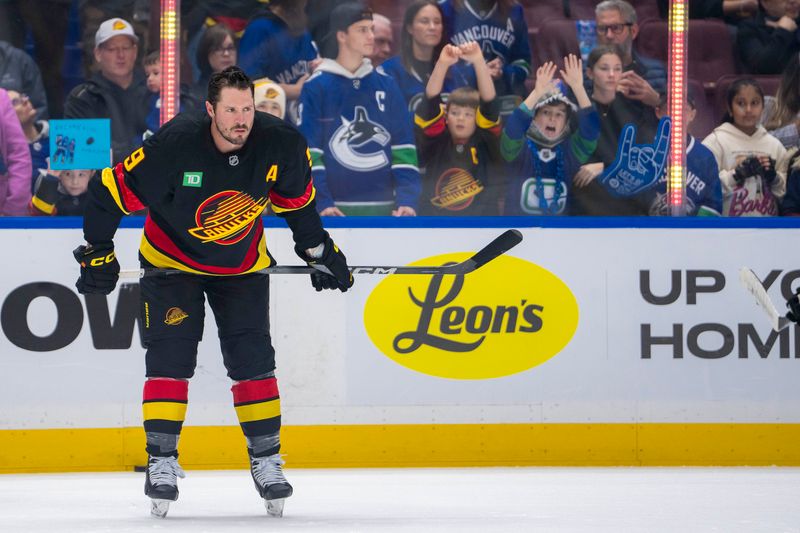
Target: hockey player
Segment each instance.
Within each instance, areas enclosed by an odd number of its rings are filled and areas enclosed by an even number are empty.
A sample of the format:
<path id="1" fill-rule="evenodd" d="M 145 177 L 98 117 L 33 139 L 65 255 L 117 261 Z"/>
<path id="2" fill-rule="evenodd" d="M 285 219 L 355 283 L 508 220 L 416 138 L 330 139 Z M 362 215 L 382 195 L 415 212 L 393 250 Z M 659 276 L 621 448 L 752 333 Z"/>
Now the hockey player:
<path id="1" fill-rule="evenodd" d="M 123 215 L 149 207 L 139 251 L 141 266 L 152 274 L 141 279 L 141 321 L 146 349 L 146 377 L 143 394 L 144 425 L 148 458 L 144 493 L 153 500 L 153 515 L 165 517 L 170 502 L 178 499 L 177 477 L 183 477 L 177 448 L 188 400 L 188 381 L 194 373 L 198 343 L 202 335 L 206 296 L 218 326 L 221 350 L 228 376 L 233 380 L 233 401 L 247 444 L 253 480 L 271 515 L 281 516 L 284 499 L 293 493 L 282 472 L 279 433 L 281 422 L 274 354 L 269 331 L 269 278 L 258 271 L 275 263 L 266 246 L 261 214 L 269 202 L 278 216 L 284 217 L 292 231 L 297 255 L 319 270 L 310 277 L 315 289 L 347 289 L 354 283 L 343 254 L 323 228 L 315 207 L 315 195 L 306 143 L 294 127 L 271 115 L 255 112 L 252 81 L 235 65 L 211 76 L 204 114 L 179 114 L 121 163 L 102 171 L 102 179 L 92 182 L 84 219 L 84 236 L 87 242 L 73 252 L 81 267 L 77 288 L 81 294 L 109 294 L 117 284 L 119 268 L 112 239 Z"/>
<path id="2" fill-rule="evenodd" d="M 299 128 L 308 141 L 313 164 L 312 171 L 317 192 L 317 207 L 322 215 L 380 215 L 415 216 L 421 186 L 410 116 L 402 111 L 407 106 L 393 78 L 374 70 L 368 58 L 373 49 L 372 12 L 361 3 L 349 2 L 335 7 L 330 16 L 331 30 L 338 45 L 336 60 L 324 59 L 302 89 L 299 108 Z"/>

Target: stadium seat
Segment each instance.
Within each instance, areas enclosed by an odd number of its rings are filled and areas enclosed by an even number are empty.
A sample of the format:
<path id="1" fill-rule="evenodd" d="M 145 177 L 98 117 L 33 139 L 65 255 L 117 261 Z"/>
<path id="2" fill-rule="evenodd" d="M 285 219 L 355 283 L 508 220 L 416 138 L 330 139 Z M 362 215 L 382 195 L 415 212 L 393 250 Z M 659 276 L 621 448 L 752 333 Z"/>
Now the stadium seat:
<path id="1" fill-rule="evenodd" d="M 525 19 L 530 32 L 534 34 L 538 33 L 542 23 L 548 19 L 559 18 L 564 18 L 563 0 L 520 0 L 520 4 L 522 5 Z"/>
<path id="2" fill-rule="evenodd" d="M 689 78 L 701 81 L 708 92 L 713 92 L 716 81 L 722 76 L 736 73 L 733 46 L 728 28 L 724 22 L 715 19 L 689 20 L 689 34 L 687 74 Z M 668 21 L 651 19 L 642 23 L 636 42 L 637 49 L 641 54 L 668 62 Z"/>
<path id="3" fill-rule="evenodd" d="M 659 10 L 658 3 L 654 0 L 632 0 L 631 2 L 637 14 L 638 21 L 640 25 L 644 22 L 651 19 L 661 19 L 661 15 Z"/>
<path id="4" fill-rule="evenodd" d="M 727 110 L 727 91 L 731 84 L 738 79 L 743 78 L 750 78 L 754 79 L 759 83 L 763 90 L 765 95 L 775 96 L 780 84 L 781 76 L 763 76 L 741 75 L 727 75 L 721 77 L 717 80 L 714 99 L 714 109 L 717 119 L 717 123 L 719 123 Z"/>
<path id="5" fill-rule="evenodd" d="M 368 0 L 367 4 L 372 8 L 373 12 L 378 13 L 387 17 L 394 22 L 402 23 L 403 17 L 406 9 L 410 1 L 402 0 Z"/>
<path id="6" fill-rule="evenodd" d="M 533 64 L 537 67 L 548 61 L 552 61 L 561 66 L 563 57 L 569 53 L 580 54 L 575 20 L 563 19 L 551 19 L 544 22 L 541 26 L 532 46 Z"/>
<path id="7" fill-rule="evenodd" d="M 565 11 L 569 18 L 576 20 L 595 20 L 595 7 L 598 1 L 594 0 L 564 0 Z"/>

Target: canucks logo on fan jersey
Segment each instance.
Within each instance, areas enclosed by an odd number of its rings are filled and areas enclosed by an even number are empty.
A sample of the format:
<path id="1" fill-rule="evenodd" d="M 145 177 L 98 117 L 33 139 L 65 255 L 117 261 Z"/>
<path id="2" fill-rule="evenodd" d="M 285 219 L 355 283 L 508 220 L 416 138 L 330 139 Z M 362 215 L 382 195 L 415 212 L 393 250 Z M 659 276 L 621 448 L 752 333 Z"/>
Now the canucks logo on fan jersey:
<path id="1" fill-rule="evenodd" d="M 384 147 L 391 141 L 391 135 L 383 126 L 370 120 L 369 115 L 365 107 L 361 106 L 355 106 L 354 119 L 351 121 L 342 116 L 342 124 L 334 133 L 329 143 L 330 152 L 339 164 L 353 171 L 371 171 L 387 166 L 390 162 Z M 374 142 L 377 146 L 372 145 Z"/>

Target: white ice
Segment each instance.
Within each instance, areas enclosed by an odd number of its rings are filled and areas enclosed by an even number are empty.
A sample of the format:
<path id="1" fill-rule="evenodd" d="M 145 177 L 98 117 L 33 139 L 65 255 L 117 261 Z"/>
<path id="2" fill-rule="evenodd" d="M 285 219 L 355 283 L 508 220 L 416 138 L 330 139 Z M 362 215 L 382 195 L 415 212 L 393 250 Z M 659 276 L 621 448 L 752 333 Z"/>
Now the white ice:
<path id="1" fill-rule="evenodd" d="M 451 469 L 286 469 L 286 473 L 296 492 L 287 502 L 283 518 L 268 518 L 247 471 L 189 471 L 180 484 L 180 499 L 171 506 L 167 519 L 152 518 L 149 513 L 149 502 L 142 493 L 143 473 L 105 473 L 0 475 L 0 531 L 5 532 L 223 532 L 285 531 L 298 532 L 595 532 L 725 532 L 800 532 L 800 468 L 455 468 Z"/>

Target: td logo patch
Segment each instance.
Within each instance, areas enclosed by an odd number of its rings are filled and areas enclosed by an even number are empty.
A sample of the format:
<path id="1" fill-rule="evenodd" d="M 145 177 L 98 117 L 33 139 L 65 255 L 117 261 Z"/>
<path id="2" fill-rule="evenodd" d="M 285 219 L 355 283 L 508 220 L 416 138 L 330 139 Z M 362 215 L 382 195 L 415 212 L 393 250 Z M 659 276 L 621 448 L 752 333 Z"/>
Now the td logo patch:
<path id="1" fill-rule="evenodd" d="M 192 187 L 202 187 L 202 182 L 203 172 L 184 172 L 183 177 L 183 186 Z"/>

